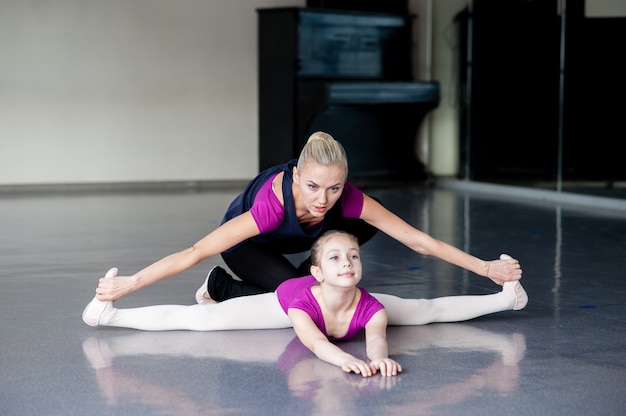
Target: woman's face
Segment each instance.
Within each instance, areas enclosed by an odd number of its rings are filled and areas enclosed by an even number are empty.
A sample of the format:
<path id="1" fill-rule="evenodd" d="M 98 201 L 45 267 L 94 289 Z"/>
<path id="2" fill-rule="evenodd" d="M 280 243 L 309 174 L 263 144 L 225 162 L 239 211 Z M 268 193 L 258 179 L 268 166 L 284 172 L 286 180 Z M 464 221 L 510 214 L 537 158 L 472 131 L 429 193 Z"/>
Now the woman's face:
<path id="1" fill-rule="evenodd" d="M 334 205 L 340 197 L 346 180 L 346 173 L 344 168 L 339 165 L 321 165 L 315 162 L 308 162 L 301 166 L 301 170 L 295 169 L 294 174 L 294 183 L 300 188 L 299 197 L 299 206 L 307 210 L 313 217 L 321 219 Z"/>

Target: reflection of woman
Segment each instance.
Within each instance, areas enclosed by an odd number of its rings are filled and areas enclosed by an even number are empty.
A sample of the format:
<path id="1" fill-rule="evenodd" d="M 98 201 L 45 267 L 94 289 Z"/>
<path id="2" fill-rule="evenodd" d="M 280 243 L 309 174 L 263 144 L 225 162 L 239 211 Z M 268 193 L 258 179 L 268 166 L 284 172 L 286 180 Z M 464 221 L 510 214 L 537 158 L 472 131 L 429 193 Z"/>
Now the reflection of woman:
<path id="1" fill-rule="evenodd" d="M 347 158 L 343 147 L 328 134 L 319 132 L 311 136 L 301 152 L 299 159 L 261 172 L 231 204 L 220 226 L 188 249 L 169 255 L 131 276 L 121 276 L 116 279 L 101 279 L 96 292 L 101 301 L 113 301 L 150 284 L 181 272 L 207 259 L 220 253 L 228 266 L 242 281 L 235 280 L 224 270 L 216 267 L 208 284 L 199 289 L 197 297 L 199 302 L 206 302 L 207 293 L 214 300 L 221 301 L 233 297 L 274 291 L 284 280 L 309 274 L 307 261 L 299 267 L 294 267 L 283 254 L 309 251 L 313 241 L 327 229 L 342 229 L 355 235 L 362 244 L 373 236 L 378 229 L 420 254 L 434 256 L 488 278 L 501 285 L 505 282 L 519 280 L 521 276 L 521 269 L 517 260 L 512 259 L 485 261 L 468 254 L 413 227 L 347 182 L 348 170 Z"/>
<path id="2" fill-rule="evenodd" d="M 502 292 L 492 295 L 447 297 L 429 300 L 419 299 L 404 299 L 389 295 L 372 295 L 357 286 L 361 278 L 362 268 L 358 242 L 354 236 L 340 231 L 329 231 L 317 240 L 311 249 L 312 275 L 289 280 L 281 285 L 276 292 L 236 298 L 215 304 L 184 306 L 176 305 L 163 305 L 130 309 L 116 309 L 111 302 L 102 302 L 95 297 L 83 312 L 83 319 L 87 324 L 134 328 L 148 330 L 166 330 L 185 329 L 203 331 L 219 330 L 284 328 L 292 325 L 301 341 L 319 358 L 340 367 L 345 371 L 369 376 L 379 371 L 384 375 L 395 375 L 402 367 L 388 356 L 386 334 L 387 321 L 395 325 L 417 325 L 427 323 L 466 320 L 489 313 L 524 308 L 528 297 L 518 281 L 505 283 Z M 365 329 L 368 363 L 343 351 L 328 339 L 348 339 L 356 335 L 361 329 Z M 107 277 L 114 280 L 115 268 Z"/>

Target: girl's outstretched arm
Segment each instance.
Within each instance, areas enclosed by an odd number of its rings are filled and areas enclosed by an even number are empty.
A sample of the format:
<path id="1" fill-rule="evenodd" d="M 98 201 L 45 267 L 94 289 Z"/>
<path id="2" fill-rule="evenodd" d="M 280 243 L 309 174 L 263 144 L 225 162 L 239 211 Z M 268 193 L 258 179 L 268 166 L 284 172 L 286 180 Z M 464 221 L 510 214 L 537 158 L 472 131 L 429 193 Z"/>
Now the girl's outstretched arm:
<path id="1" fill-rule="evenodd" d="M 96 292 L 97 298 L 102 301 L 115 301 L 130 293 L 140 289 L 153 283 L 179 273 L 251 237 L 260 234 L 254 218 L 248 211 L 234 218 L 223 224 L 189 248 L 163 258 L 131 276 L 119 276 L 114 279 L 100 279 Z"/>
<path id="2" fill-rule="evenodd" d="M 328 339 L 319 329 L 308 314 L 302 310 L 291 308 L 288 313 L 290 319 L 296 333 L 301 342 L 309 349 L 320 359 L 337 366 L 346 372 L 353 372 L 367 378 L 375 373 L 368 363 L 353 356 L 347 353 L 331 342 Z"/>
<path id="3" fill-rule="evenodd" d="M 370 366 L 375 374 L 378 370 L 384 376 L 394 376 L 403 370 L 401 365 L 388 357 L 388 349 L 386 337 L 387 319 L 386 311 L 383 308 L 373 315 L 365 326 L 366 346 L 367 354 L 371 361 Z"/>

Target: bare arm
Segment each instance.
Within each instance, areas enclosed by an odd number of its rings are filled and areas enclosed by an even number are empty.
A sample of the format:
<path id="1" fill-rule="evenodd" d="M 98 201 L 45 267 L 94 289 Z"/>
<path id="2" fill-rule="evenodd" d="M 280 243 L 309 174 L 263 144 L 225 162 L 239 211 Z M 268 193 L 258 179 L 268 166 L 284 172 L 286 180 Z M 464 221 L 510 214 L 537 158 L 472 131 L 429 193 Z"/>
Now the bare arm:
<path id="1" fill-rule="evenodd" d="M 364 377 L 369 377 L 375 373 L 367 363 L 343 351 L 337 346 L 329 341 L 327 337 L 321 332 L 307 313 L 301 310 L 293 308 L 289 310 L 288 315 L 293 325 L 296 334 L 303 344 L 316 355 L 319 359 L 339 367 L 346 372 L 352 372 L 360 374 Z"/>
<path id="2" fill-rule="evenodd" d="M 247 212 L 228 221 L 206 236 L 189 248 L 163 258 L 131 276 L 119 276 L 114 279 L 100 279 L 96 293 L 99 300 L 106 301 L 113 301 L 153 283 L 179 273 L 251 237 L 259 234 L 258 228 L 251 214 Z"/>
<path id="3" fill-rule="evenodd" d="M 487 277 L 501 286 L 505 281 L 513 281 L 521 279 L 522 271 L 518 261 L 513 259 L 486 261 L 473 256 L 461 250 L 435 238 L 413 227 L 368 196 L 364 194 L 364 205 L 361 215 L 362 219 L 418 253 L 429 256 L 433 256 L 450 263 L 471 271 L 479 275 Z"/>
<path id="4" fill-rule="evenodd" d="M 370 366 L 374 372 L 379 371 L 385 376 L 393 376 L 402 371 L 401 365 L 388 357 L 388 347 L 386 338 L 387 318 L 386 310 L 382 309 L 373 315 L 365 326 L 366 342 L 366 349 L 368 357 L 371 361 Z"/>

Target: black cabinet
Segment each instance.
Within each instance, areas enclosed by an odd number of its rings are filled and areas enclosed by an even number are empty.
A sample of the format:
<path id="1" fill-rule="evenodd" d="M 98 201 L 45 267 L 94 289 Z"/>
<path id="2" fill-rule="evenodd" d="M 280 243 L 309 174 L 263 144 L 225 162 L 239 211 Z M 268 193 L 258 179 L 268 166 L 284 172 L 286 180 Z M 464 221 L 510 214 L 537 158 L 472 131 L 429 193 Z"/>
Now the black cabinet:
<path id="1" fill-rule="evenodd" d="M 439 85 L 435 82 L 417 82 L 412 80 L 411 49 L 411 15 L 400 14 L 337 11 L 303 8 L 258 9 L 259 46 L 259 133 L 260 169 L 297 157 L 310 134 L 318 130 L 329 132 L 345 146 L 349 160 L 350 178 L 354 180 L 412 180 L 426 178 L 425 165 L 415 157 L 415 143 L 417 131 L 425 115 L 439 104 Z"/>

